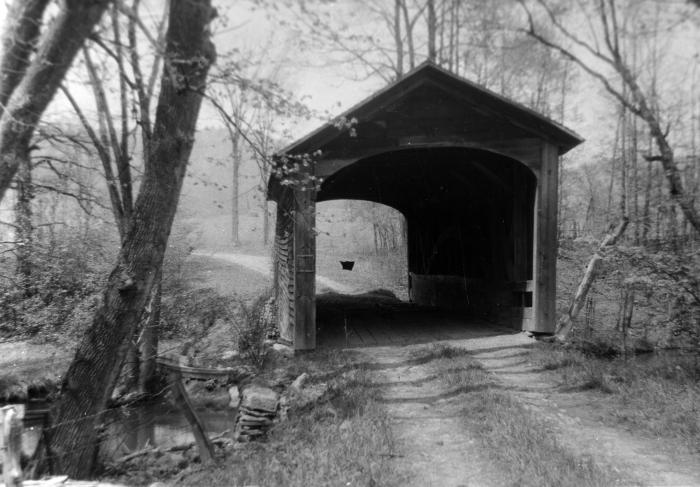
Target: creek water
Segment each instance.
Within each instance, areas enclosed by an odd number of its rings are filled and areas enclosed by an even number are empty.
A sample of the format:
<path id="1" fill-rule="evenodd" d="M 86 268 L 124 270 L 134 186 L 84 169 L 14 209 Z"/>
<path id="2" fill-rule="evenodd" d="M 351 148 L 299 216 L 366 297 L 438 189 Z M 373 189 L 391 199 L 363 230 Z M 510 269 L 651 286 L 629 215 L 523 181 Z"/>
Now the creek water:
<path id="1" fill-rule="evenodd" d="M 165 448 L 194 441 L 194 437 L 190 425 L 177 407 L 165 401 L 128 408 L 120 408 L 108 411 L 104 417 L 103 423 L 106 427 L 105 436 L 101 446 L 101 455 L 106 459 L 115 459 L 132 452 L 148 447 L 156 446 Z M 212 435 L 228 430 L 232 433 L 237 411 L 233 409 L 215 409 L 204 408 L 196 410 L 207 432 Z M 23 437 L 23 452 L 29 456 L 34 452 L 41 434 L 42 425 L 25 425 Z"/>

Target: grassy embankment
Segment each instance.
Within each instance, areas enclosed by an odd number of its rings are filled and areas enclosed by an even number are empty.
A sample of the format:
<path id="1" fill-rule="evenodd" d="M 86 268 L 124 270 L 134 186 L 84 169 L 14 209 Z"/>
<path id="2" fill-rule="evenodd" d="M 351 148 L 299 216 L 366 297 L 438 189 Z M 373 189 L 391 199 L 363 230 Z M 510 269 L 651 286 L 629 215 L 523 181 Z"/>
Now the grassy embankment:
<path id="1" fill-rule="evenodd" d="M 290 409 L 288 419 L 277 424 L 264 442 L 248 444 L 241 448 L 227 448 L 214 467 L 191 469 L 177 476 L 177 485 L 241 486 L 246 485 L 268 486 L 379 485 L 383 486 L 402 485 L 402 480 L 389 461 L 394 453 L 394 443 L 388 419 L 381 405 L 377 402 L 378 392 L 372 385 L 366 369 L 352 364 L 352 357 L 344 352 L 319 352 L 296 358 L 286 367 L 286 374 L 291 377 L 304 371 L 310 373 L 310 385 L 323 381 L 330 387 L 320 399 L 309 405 Z"/>
<path id="2" fill-rule="evenodd" d="M 620 358 L 600 358 L 575 350 L 558 348 L 552 345 L 540 344 L 531 351 L 530 360 L 553 373 L 567 390 L 588 390 L 601 392 L 608 406 L 599 410 L 606 413 L 602 416 L 609 425 L 621 424 L 657 437 L 668 438 L 688 447 L 694 453 L 700 452 L 700 357 L 683 355 L 668 352 L 659 354 L 647 354 L 627 359 Z"/>
<path id="3" fill-rule="evenodd" d="M 560 443 L 550 425 L 510 394 L 495 387 L 491 376 L 462 349 L 435 345 L 417 357 L 422 360 L 429 359 L 438 376 L 448 388 L 463 391 L 458 400 L 463 404 L 462 415 L 465 425 L 489 457 L 494 461 L 509 480 L 509 485 L 540 487 L 561 487 L 610 486 L 621 480 L 618 475 L 596 464 L 592 459 L 568 450 Z"/>

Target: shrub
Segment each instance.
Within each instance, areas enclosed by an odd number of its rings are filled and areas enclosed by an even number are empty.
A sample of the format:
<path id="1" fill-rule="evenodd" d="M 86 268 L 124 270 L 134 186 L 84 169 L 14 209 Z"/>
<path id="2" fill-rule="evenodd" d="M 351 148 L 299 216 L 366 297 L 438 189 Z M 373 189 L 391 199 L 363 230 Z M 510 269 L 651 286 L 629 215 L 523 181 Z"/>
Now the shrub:
<path id="1" fill-rule="evenodd" d="M 242 356 L 254 365 L 258 367 L 262 367 L 264 363 L 267 351 L 265 341 L 269 335 L 274 334 L 276 330 L 276 314 L 275 310 L 274 299 L 271 292 L 267 292 L 256 298 L 250 306 L 244 304 L 241 306 L 242 312 L 242 319 L 233 321 L 238 343 L 238 349 Z"/>

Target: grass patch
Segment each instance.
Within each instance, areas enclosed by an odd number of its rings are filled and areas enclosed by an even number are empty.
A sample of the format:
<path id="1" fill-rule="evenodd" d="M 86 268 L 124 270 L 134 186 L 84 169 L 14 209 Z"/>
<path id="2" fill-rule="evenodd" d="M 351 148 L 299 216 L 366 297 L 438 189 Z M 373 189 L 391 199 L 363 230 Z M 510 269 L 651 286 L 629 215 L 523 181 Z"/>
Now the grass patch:
<path id="1" fill-rule="evenodd" d="M 366 369 L 359 367 L 329 379 L 329 391 L 313 406 L 290 412 L 289 419 L 274 426 L 267 441 L 228 451 L 225 457 L 213 467 L 185 476 L 176 485 L 242 486 L 246 485 L 269 486 L 403 485 L 399 476 L 388 463 L 394 452 L 394 442 L 387 416 L 376 399 L 378 393 L 371 383 Z M 305 362 L 314 362 L 314 369 L 321 370 L 343 363 L 338 351 L 331 356 L 326 353 L 304 357 Z"/>
<path id="2" fill-rule="evenodd" d="M 601 411 L 607 410 L 606 421 L 611 424 L 622 423 L 632 427 L 636 430 L 679 441 L 694 452 L 700 452 L 700 360 L 696 357 L 670 353 L 638 356 L 625 360 L 621 358 L 607 359 L 584 355 L 576 350 L 564 350 L 551 345 L 541 344 L 531 352 L 532 360 L 547 368 L 548 364 L 560 364 L 556 367 L 552 366 L 548 370 L 554 370 L 562 383 L 565 391 L 595 390 L 608 393 L 614 405 Z"/>
<path id="3" fill-rule="evenodd" d="M 511 485 L 541 487 L 561 487 L 608 486 L 620 482 L 616 475 L 597 465 L 591 457 L 579 455 L 569 451 L 560 444 L 551 426 L 545 421 L 537 416 L 508 394 L 492 389 L 471 394 L 467 405 L 464 409 L 464 416 L 479 442 L 488 450 L 490 457 L 501 465 L 509 478 Z"/>
<path id="4" fill-rule="evenodd" d="M 435 344 L 412 353 L 412 362 L 421 363 L 425 363 L 436 360 L 447 359 L 451 359 L 468 355 L 469 351 L 465 349 L 444 344 Z"/>
<path id="5" fill-rule="evenodd" d="M 465 405 L 462 411 L 465 423 L 490 458 L 494 460 L 508 479 L 508 485 L 547 487 L 572 486 L 612 486 L 618 479 L 615 474 L 596 464 L 592 458 L 576 454 L 561 446 L 551 425 L 523 405 L 509 394 L 495 389 L 491 375 L 476 362 L 469 358 L 466 350 L 440 347 L 428 350 L 423 356 L 433 357 L 436 361 L 432 364 L 441 380 L 452 389 L 468 392 L 459 398 Z"/>

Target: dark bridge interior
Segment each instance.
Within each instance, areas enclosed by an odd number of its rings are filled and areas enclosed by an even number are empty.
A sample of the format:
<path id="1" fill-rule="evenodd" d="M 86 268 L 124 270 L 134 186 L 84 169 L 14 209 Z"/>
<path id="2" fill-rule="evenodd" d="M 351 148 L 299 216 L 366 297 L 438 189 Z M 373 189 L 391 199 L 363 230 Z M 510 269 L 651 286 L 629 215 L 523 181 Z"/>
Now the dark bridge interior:
<path id="1" fill-rule="evenodd" d="M 323 184 L 316 201 L 339 199 L 362 199 L 384 204 L 399 210 L 406 218 L 408 227 L 408 269 L 410 278 L 409 293 L 413 301 L 455 309 L 465 307 L 479 315 L 492 315 L 511 298 L 499 290 L 505 283 L 532 279 L 533 214 L 536 178 L 526 166 L 510 158 L 484 150 L 453 147 L 437 148 L 414 148 L 389 152 L 363 159 L 331 175 Z"/>

